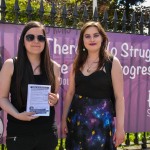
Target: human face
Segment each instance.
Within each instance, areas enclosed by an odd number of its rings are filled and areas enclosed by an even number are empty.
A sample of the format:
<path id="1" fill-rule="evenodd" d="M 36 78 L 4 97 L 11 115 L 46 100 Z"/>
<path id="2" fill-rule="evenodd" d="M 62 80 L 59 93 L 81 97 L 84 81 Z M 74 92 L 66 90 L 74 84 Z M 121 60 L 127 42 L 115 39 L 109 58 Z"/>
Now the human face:
<path id="1" fill-rule="evenodd" d="M 38 55 L 43 51 L 45 45 L 45 41 L 43 35 L 44 37 L 42 29 L 38 27 L 34 27 L 36 28 L 32 28 L 27 31 L 24 37 L 24 42 L 27 53 L 27 55 L 32 55 L 30 54 L 35 55 L 39 54 Z"/>
<path id="2" fill-rule="evenodd" d="M 95 51 L 99 52 L 101 45 L 102 41 L 102 37 L 98 31 L 97 27 L 88 27 L 85 31 L 83 35 L 83 40 L 85 48 L 89 51 L 87 52 L 97 52 Z"/>

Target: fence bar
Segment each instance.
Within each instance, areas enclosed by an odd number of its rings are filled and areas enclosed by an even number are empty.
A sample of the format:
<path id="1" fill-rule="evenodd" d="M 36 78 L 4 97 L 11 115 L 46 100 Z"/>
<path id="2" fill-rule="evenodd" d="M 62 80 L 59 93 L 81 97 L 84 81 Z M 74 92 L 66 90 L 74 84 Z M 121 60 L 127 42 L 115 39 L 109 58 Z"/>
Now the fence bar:
<path id="1" fill-rule="evenodd" d="M 56 9 L 55 7 L 58 2 L 54 1 L 53 0 L 50 12 L 50 14 L 47 9 L 44 9 L 44 3 L 48 4 L 48 2 L 41 0 L 39 1 L 40 5 L 40 8 L 34 11 L 33 10 L 31 5 L 33 1 L 29 0 L 27 2 L 27 7 L 25 11 L 20 10 L 18 2 L 20 0 L 15 0 L 14 7 L 14 8 L 15 9 L 6 11 L 7 9 L 5 2 L 5 0 L 1 0 L 0 8 L 0 12 L 1 18 L 0 22 L 7 23 L 12 22 L 12 18 L 15 18 L 14 19 L 13 23 L 17 24 L 18 23 L 24 23 L 25 19 L 27 23 L 27 21 L 39 19 L 44 25 L 45 23 L 51 26 L 55 26 L 56 23 L 60 24 L 60 27 L 78 28 L 78 24 L 79 26 L 89 20 L 99 21 L 103 23 L 102 24 L 106 31 L 120 32 L 121 29 L 123 33 L 129 32 L 127 33 L 150 35 L 150 18 L 149 16 L 149 20 L 145 21 L 144 17 L 146 17 L 144 12 L 141 12 L 141 14 L 137 13 L 133 12 L 131 15 L 131 20 L 130 18 L 126 18 L 126 11 L 123 9 L 118 9 L 118 11 L 114 10 L 114 15 L 112 19 L 113 20 L 108 21 L 109 17 L 108 16 L 108 12 L 106 9 L 103 14 L 99 12 L 99 11 L 98 7 L 95 7 L 94 13 L 92 16 L 88 10 L 90 10 L 85 4 L 87 3 L 83 2 L 82 6 L 77 6 L 79 5 L 75 4 L 73 11 L 68 9 L 71 7 L 69 5 L 67 10 L 67 5 L 64 6 L 60 8 L 61 10 Z M 26 14 L 26 18 L 22 19 L 22 17 L 20 20 L 20 16 L 23 15 L 23 17 L 25 13 Z M 46 11 L 46 15 L 49 13 L 48 18 L 47 16 L 45 20 L 44 14 Z M 122 13 L 123 10 L 123 15 L 121 20 L 118 19 Z M 10 12 L 13 12 L 12 17 L 11 19 L 10 15 Z M 39 15 L 39 18 L 35 17 L 37 16 L 37 11 Z M 135 16 L 137 14 L 138 16 L 137 15 L 138 20 L 136 20 Z M 6 22 L 6 16 L 7 18 L 8 16 L 7 20 Z M 61 13 L 61 18 L 60 15 L 60 11 Z M 9 15 L 7 16 L 6 15 L 7 13 Z M 119 28 L 118 26 L 119 23 Z"/>
<path id="2" fill-rule="evenodd" d="M 129 133 L 126 134 L 126 136 L 127 134 L 125 143 L 128 147 L 130 144 Z"/>
<path id="3" fill-rule="evenodd" d="M 61 16 L 62 17 L 63 27 L 66 27 L 66 20 L 67 14 L 66 5 L 64 5 L 63 8 Z"/>
<path id="4" fill-rule="evenodd" d="M 147 141 L 146 136 L 146 132 L 144 132 L 142 140 L 142 146 L 141 144 L 142 148 L 143 149 L 147 148 Z"/>
<path id="5" fill-rule="evenodd" d="M 131 33 L 135 33 L 135 29 L 136 21 L 135 16 L 135 12 L 132 13 L 131 24 Z"/>
<path id="6" fill-rule="evenodd" d="M 76 4 L 73 10 L 73 28 L 76 28 L 77 26 L 77 20 L 79 16 L 77 10 L 77 6 Z"/>
<path id="7" fill-rule="evenodd" d="M 1 0 L 1 7 L 0 5 L 1 11 L 0 9 L 1 15 L 1 21 L 4 22 L 5 22 L 6 11 L 6 7 L 5 0 Z"/>
<path id="8" fill-rule="evenodd" d="M 4 150 L 5 149 L 5 145 L 3 143 L 1 146 L 1 150 Z"/>
<path id="9" fill-rule="evenodd" d="M 113 20 L 113 32 L 117 32 L 118 17 L 117 12 L 115 9 Z"/>
<path id="10" fill-rule="evenodd" d="M 43 17 L 45 10 L 44 12 L 43 0 L 40 1 L 40 5 L 39 12 L 40 20 L 43 24 Z"/>
<path id="11" fill-rule="evenodd" d="M 135 135 L 134 142 L 137 146 L 139 144 L 138 133 L 133 134 Z"/>
<path id="12" fill-rule="evenodd" d="M 28 2 L 26 12 L 28 20 L 28 21 L 32 20 L 32 14 L 33 10 L 30 2 L 32 1 L 28 0 Z"/>
<path id="13" fill-rule="evenodd" d="M 59 150 L 64 150 L 63 145 L 62 147 L 63 143 L 63 139 L 61 137 L 60 142 Z"/>
<path id="14" fill-rule="evenodd" d="M 122 32 L 126 32 L 126 21 L 127 23 L 126 15 L 126 11 L 123 12 L 122 23 Z"/>
<path id="15" fill-rule="evenodd" d="M 99 19 L 97 7 L 95 7 L 93 18 L 94 21 L 99 21 Z"/>
<path id="16" fill-rule="evenodd" d="M 106 31 L 108 30 L 108 14 L 107 9 L 104 13 L 103 20 L 103 26 Z"/>
<path id="17" fill-rule="evenodd" d="M 86 5 L 84 5 L 83 12 L 83 21 L 86 22 L 88 18 L 88 15 Z"/>
<path id="18" fill-rule="evenodd" d="M 55 19 L 56 11 L 54 1 L 52 4 L 52 8 L 50 13 L 51 15 L 51 26 L 55 26 Z"/>
<path id="19" fill-rule="evenodd" d="M 20 7 L 19 9 L 18 0 L 15 0 L 14 10 L 15 16 L 15 18 L 14 23 L 18 23 L 19 13 Z"/>
<path id="20" fill-rule="evenodd" d="M 140 34 L 144 34 L 143 33 L 144 28 L 143 30 L 144 22 L 143 13 L 141 11 L 141 15 L 139 23 L 140 29 Z"/>
<path id="21" fill-rule="evenodd" d="M 150 15 L 149 15 L 148 28 L 148 35 L 150 35 Z"/>

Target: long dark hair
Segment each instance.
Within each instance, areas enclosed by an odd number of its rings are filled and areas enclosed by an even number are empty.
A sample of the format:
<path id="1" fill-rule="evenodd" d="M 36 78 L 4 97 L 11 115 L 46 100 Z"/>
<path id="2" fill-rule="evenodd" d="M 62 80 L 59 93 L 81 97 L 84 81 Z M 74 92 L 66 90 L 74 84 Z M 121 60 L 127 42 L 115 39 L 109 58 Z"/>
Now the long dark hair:
<path id="1" fill-rule="evenodd" d="M 80 68 L 82 68 L 86 60 L 88 55 L 88 51 L 85 48 L 83 40 L 83 36 L 87 28 L 91 27 L 95 27 L 99 30 L 98 31 L 102 37 L 102 41 L 99 53 L 99 61 L 98 68 L 96 69 L 100 69 L 103 65 L 105 61 L 106 60 L 110 57 L 108 57 L 109 54 L 107 50 L 108 43 L 108 39 L 106 33 L 103 28 L 99 22 L 92 21 L 88 21 L 90 22 L 85 23 L 82 28 L 80 32 L 80 34 L 78 43 L 77 54 L 73 65 L 73 69 L 75 72 L 79 71 Z M 82 50 L 85 49 L 85 51 Z"/>
<path id="2" fill-rule="evenodd" d="M 0 70 L 1 70 L 3 63 L 2 62 L 2 58 L 0 53 Z"/>
<path id="3" fill-rule="evenodd" d="M 34 83 L 34 79 L 33 72 L 30 61 L 29 60 L 27 56 L 26 49 L 24 45 L 24 37 L 27 31 L 32 28 L 41 28 L 43 31 L 44 36 L 46 37 L 46 34 L 44 26 L 39 22 L 35 21 L 32 21 L 27 23 L 22 31 L 20 38 L 18 47 L 18 51 L 16 65 L 16 75 L 17 93 L 17 100 L 19 104 L 20 108 L 21 107 L 26 105 L 27 93 L 27 85 L 33 83 Z M 42 75 L 45 75 L 45 77 L 47 80 L 48 81 L 44 84 L 50 84 L 51 86 L 51 91 L 54 92 L 55 90 L 55 79 L 53 67 L 53 63 L 50 57 L 49 49 L 48 44 L 46 39 L 44 49 L 41 54 L 40 69 Z"/>

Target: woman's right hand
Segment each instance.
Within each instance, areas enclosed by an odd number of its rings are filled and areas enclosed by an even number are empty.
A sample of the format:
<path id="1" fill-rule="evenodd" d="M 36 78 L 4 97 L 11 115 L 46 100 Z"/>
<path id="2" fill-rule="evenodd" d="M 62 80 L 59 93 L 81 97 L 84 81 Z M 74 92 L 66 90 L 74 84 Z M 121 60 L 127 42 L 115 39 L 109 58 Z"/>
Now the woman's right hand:
<path id="1" fill-rule="evenodd" d="M 17 113 L 16 118 L 16 119 L 24 121 L 30 121 L 39 117 L 40 116 L 32 116 L 36 113 L 32 112 L 28 112 L 24 111 L 25 112 Z"/>
<path id="2" fill-rule="evenodd" d="M 63 137 L 64 135 L 65 137 L 68 132 L 67 124 L 66 120 L 62 120 L 62 131 Z"/>

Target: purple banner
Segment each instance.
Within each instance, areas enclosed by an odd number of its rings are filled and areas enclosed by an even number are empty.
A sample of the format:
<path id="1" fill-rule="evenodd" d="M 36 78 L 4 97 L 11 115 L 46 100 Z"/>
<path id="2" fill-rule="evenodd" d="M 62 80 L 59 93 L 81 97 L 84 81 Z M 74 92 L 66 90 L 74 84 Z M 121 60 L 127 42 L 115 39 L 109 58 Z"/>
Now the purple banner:
<path id="1" fill-rule="evenodd" d="M 113 33 L 107 33 L 109 40 L 109 44 L 108 48 L 115 56 L 119 58 L 123 68 L 124 80 L 125 109 L 125 132 L 149 132 L 150 128 L 149 123 L 150 125 L 150 36 L 138 35 L 129 34 Z M 51 57 L 61 65 L 61 80 L 60 99 L 59 103 L 56 108 L 56 116 L 59 134 L 60 138 L 61 136 L 60 130 L 61 126 L 61 118 L 63 101 L 65 96 L 68 84 L 68 74 L 75 55 L 76 53 L 78 38 L 80 31 L 81 30 L 59 28 L 55 28 L 47 27 L 46 29 L 47 35 L 47 39 L 49 43 Z M 0 24 L 0 52 L 4 60 L 11 57 L 16 56 L 19 37 L 21 33 L 23 26 L 21 25 Z M 6 115 L 5 118 L 5 123 L 6 121 Z"/>

